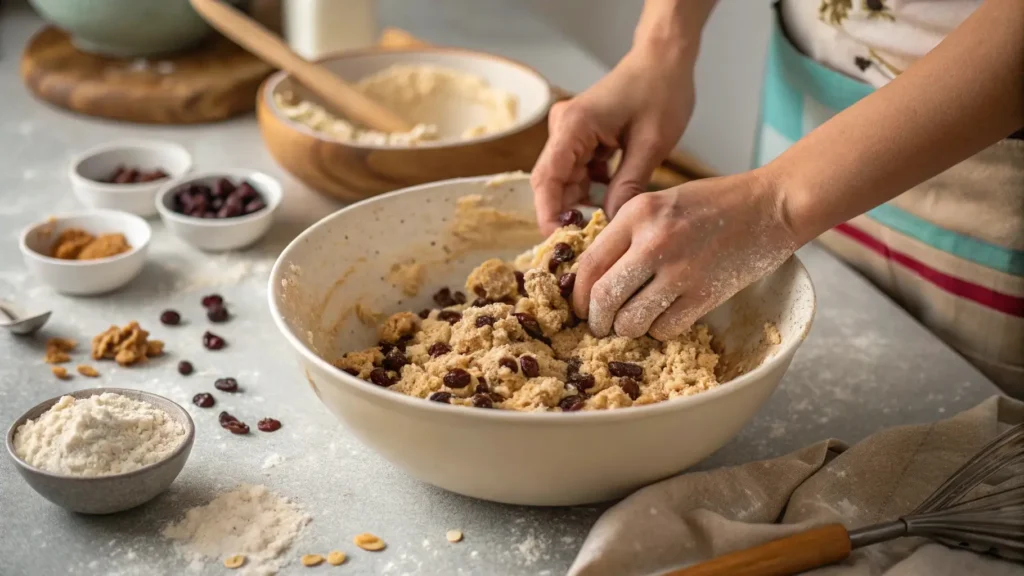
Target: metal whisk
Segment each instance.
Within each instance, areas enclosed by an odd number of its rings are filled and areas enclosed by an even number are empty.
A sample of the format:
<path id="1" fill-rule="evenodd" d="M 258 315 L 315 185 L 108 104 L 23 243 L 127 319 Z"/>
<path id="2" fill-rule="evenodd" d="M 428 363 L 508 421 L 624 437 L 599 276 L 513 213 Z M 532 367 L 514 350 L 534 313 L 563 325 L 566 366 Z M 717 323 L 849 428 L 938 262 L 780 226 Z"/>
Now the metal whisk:
<path id="1" fill-rule="evenodd" d="M 981 484 L 1024 463 L 1024 423 L 1007 430 L 985 446 L 962 466 L 912 512 L 896 520 L 849 531 L 839 524 L 828 525 L 749 549 L 722 556 L 701 564 L 668 573 L 664 576 L 788 576 L 844 560 L 854 549 L 907 536 L 926 537 L 952 547 L 996 556 L 1009 561 L 1024 562 L 1024 472 L 1007 475 L 1009 486 L 981 495 L 971 495 Z"/>

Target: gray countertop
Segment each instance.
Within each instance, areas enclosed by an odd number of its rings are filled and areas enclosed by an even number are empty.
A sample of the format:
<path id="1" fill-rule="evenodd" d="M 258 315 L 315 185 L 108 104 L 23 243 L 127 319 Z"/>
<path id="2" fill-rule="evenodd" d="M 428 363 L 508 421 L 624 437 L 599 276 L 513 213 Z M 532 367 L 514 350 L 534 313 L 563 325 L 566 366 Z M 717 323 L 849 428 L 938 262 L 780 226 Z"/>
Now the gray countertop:
<path id="1" fill-rule="evenodd" d="M 170 491 L 144 507 L 109 517 L 86 517 L 65 512 L 37 496 L 19 477 L 7 458 L 0 459 L 0 573 L 4 576 L 67 574 L 182 574 L 187 567 L 157 533 L 186 507 L 202 503 L 239 482 L 261 483 L 298 501 L 314 518 L 292 555 L 340 549 L 351 555 L 344 574 L 559 574 L 565 571 L 603 506 L 550 509 L 505 506 L 459 497 L 413 480 L 358 443 L 313 396 L 270 318 L 265 302 L 265 282 L 274 257 L 294 234 L 339 206 L 310 193 L 280 171 L 263 148 L 252 117 L 205 127 L 169 128 L 131 126 L 75 116 L 35 102 L 19 83 L 17 69 L 21 47 L 40 23 L 30 12 L 6 7 L 0 25 L 0 297 L 55 311 L 46 332 L 28 340 L 0 334 L 0 421 L 6 426 L 28 408 L 47 398 L 87 386 L 126 386 L 163 394 L 192 410 L 199 426 L 192 458 Z M 169 235 L 156 220 L 150 259 L 142 276 L 117 294 L 99 298 L 67 298 L 54 293 L 26 273 L 16 244 L 19 231 L 29 223 L 76 207 L 66 174 L 69 157 L 87 147 L 126 135 L 167 138 L 189 147 L 199 169 L 233 166 L 257 167 L 283 179 L 286 201 L 274 231 L 258 246 L 242 253 L 214 256 L 200 254 Z M 812 245 L 799 252 L 815 280 L 820 305 L 815 326 L 770 403 L 738 437 L 700 466 L 719 466 L 777 455 L 829 436 L 853 442 L 883 427 L 934 420 L 971 406 L 998 391 L 986 379 L 865 281 L 825 252 Z M 383 23 L 405 27 L 429 40 L 493 51 L 532 64 L 555 82 L 573 91 L 585 88 L 605 71 L 597 62 L 513 2 L 456 0 L 415 3 L 392 0 L 380 4 Z M 137 320 L 167 343 L 167 356 L 144 367 L 124 369 L 100 363 L 101 379 L 57 381 L 42 360 L 42 342 L 49 336 L 73 337 L 85 343 L 105 327 Z M 246 392 L 220 404 L 229 411 L 279 418 L 286 425 L 279 433 L 234 437 L 217 427 L 188 400 L 220 376 L 236 376 Z M 233 345 L 217 354 L 201 349 L 200 295 L 213 291 L 223 293 L 235 318 L 218 329 Z M 351 536 L 368 530 L 381 536 L 390 546 L 374 555 L 354 549 Z M 171 330 L 156 321 L 165 307 L 180 310 L 188 323 Z M 198 373 L 184 379 L 174 369 L 179 358 L 192 360 Z M 446 529 L 462 529 L 466 541 L 452 546 L 443 539 Z M 262 469 L 271 454 L 285 459 L 279 466 Z M 284 573 L 306 573 L 294 560 Z M 200 573 L 222 574 L 224 569 L 215 564 Z"/>

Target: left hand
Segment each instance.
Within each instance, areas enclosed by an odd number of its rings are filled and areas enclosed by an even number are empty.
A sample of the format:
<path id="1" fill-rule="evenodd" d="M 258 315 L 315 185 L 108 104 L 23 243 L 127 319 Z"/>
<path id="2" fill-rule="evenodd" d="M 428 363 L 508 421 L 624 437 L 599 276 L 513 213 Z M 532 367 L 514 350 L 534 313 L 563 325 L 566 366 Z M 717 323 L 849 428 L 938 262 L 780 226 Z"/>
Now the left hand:
<path id="1" fill-rule="evenodd" d="M 783 197 L 777 185 L 760 172 L 754 171 L 732 176 L 697 181 L 659 192 L 632 197 L 581 257 L 572 299 L 578 317 L 587 318 L 592 332 L 598 336 L 608 335 L 613 328 L 618 335 L 636 338 L 648 333 L 659 340 L 672 339 L 687 330 L 696 320 L 751 283 L 773 271 L 793 253 L 798 244 L 788 224 Z"/>

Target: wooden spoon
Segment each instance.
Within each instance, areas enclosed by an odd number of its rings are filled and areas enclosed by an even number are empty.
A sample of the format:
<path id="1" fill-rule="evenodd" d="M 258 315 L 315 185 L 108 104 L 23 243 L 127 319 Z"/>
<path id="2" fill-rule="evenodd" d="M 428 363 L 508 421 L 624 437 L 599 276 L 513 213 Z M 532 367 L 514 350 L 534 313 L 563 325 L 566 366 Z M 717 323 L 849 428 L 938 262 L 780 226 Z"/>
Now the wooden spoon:
<path id="1" fill-rule="evenodd" d="M 216 29 L 251 53 L 268 63 L 289 73 L 304 86 L 323 100 L 327 106 L 346 118 L 366 127 L 386 132 L 405 132 L 412 129 L 412 125 L 389 109 L 369 99 L 342 79 L 323 67 L 308 61 L 292 51 L 281 39 L 245 14 L 218 0 L 190 0 L 194 9 Z"/>

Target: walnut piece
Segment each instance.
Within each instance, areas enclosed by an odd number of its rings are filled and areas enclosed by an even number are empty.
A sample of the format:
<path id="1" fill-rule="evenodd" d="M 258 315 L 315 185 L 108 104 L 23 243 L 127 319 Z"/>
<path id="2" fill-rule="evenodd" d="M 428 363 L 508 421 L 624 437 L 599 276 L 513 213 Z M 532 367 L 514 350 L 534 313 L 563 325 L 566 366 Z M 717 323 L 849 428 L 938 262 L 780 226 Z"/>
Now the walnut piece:
<path id="1" fill-rule="evenodd" d="M 45 349 L 45 362 L 52 364 L 59 364 L 69 362 L 70 358 L 69 352 L 73 351 L 78 343 L 74 340 L 59 338 L 52 338 L 47 341 Z"/>
<path id="2" fill-rule="evenodd" d="M 133 321 L 121 328 L 114 325 L 92 339 L 92 358 L 96 360 L 112 359 L 122 366 L 130 366 L 144 361 L 151 357 L 157 356 L 163 353 L 163 342 L 156 340 L 148 340 L 149 333 L 141 328 L 137 322 Z"/>

